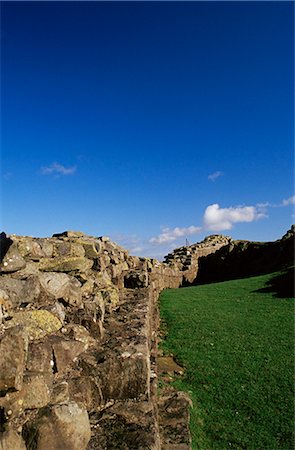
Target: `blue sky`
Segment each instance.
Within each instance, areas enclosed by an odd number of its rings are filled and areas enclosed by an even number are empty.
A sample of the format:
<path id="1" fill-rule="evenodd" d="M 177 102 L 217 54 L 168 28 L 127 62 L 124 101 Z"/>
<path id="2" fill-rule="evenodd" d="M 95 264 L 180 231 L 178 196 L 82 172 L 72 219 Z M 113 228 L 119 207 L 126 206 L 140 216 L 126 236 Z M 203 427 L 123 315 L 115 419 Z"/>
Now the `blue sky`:
<path id="1" fill-rule="evenodd" d="M 127 247 L 133 254 L 160 257 L 171 249 L 184 244 L 186 239 L 191 243 L 202 240 L 206 235 L 220 233 L 236 238 L 267 241 L 279 238 L 294 221 L 293 157 L 294 137 L 294 46 L 294 2 L 254 2 L 1 2 L 2 38 L 2 97 L 1 108 L 2 130 L 2 229 L 11 234 L 46 236 L 68 229 L 81 230 L 94 236 L 107 235 Z"/>

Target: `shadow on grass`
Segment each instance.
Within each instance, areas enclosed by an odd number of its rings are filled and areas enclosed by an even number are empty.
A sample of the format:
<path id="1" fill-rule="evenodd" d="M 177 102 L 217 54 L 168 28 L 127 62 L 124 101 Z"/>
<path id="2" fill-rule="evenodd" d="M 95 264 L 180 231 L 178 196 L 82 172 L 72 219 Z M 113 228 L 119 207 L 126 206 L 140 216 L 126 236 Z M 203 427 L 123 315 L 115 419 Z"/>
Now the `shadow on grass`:
<path id="1" fill-rule="evenodd" d="M 290 267 L 278 275 L 275 276 L 268 281 L 265 287 L 257 290 L 254 292 L 267 293 L 273 293 L 275 297 L 282 298 L 290 298 L 295 297 L 294 274 L 294 267 Z"/>

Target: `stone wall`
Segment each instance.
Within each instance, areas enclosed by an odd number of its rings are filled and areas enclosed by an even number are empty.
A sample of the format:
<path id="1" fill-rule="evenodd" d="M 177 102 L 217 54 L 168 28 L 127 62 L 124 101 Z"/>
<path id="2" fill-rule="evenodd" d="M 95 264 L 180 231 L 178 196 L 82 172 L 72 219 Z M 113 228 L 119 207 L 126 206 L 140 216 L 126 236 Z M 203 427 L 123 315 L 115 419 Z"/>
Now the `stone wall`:
<path id="1" fill-rule="evenodd" d="M 199 259 L 199 266 L 197 275 L 193 281 L 193 284 L 201 284 L 253 276 L 274 272 L 287 268 L 294 263 L 294 241 L 295 229 L 293 225 L 290 230 L 280 239 L 273 242 L 257 242 L 234 240 L 229 241 L 229 243 L 221 248 L 215 253 Z M 290 293 L 294 292 L 294 283 L 291 287 L 292 277 L 290 277 Z M 292 274 L 292 269 L 289 274 Z"/>
<path id="2" fill-rule="evenodd" d="M 195 282 L 202 270 L 204 261 L 219 261 L 222 266 L 223 256 L 236 246 L 236 242 L 225 236 L 210 236 L 200 243 L 177 249 L 166 257 L 164 263 L 151 259 L 130 256 L 127 251 L 105 237 L 91 237 L 79 232 L 68 231 L 49 238 L 35 238 L 1 234 L 0 295 L 0 450 L 129 450 L 190 450 L 190 444 L 188 407 L 189 399 L 171 388 L 158 394 L 158 375 L 157 352 L 159 317 L 157 304 L 159 293 L 166 288 L 175 288 Z M 282 240 L 283 244 L 279 246 L 283 253 L 290 247 L 290 236 L 294 240 L 294 228 Z"/>
<path id="3" fill-rule="evenodd" d="M 137 449 L 165 449 L 166 442 L 184 449 L 190 448 L 190 439 L 186 421 L 173 415 L 160 421 L 157 392 L 157 334 L 159 322 L 157 301 L 160 291 L 167 287 L 179 287 L 182 282 L 182 275 L 177 269 L 153 260 L 129 256 L 127 251 L 104 237 L 94 238 L 78 232 L 66 232 L 47 239 L 1 235 L 0 298 L 0 410 L 1 427 L 0 448 L 7 450 L 25 449 L 30 450 Z M 188 400 L 174 391 L 162 398 L 160 410 L 164 411 L 170 401 L 187 410 Z M 184 431 L 174 443 L 161 431 L 171 420 L 176 427 L 178 420 Z"/>
<path id="4" fill-rule="evenodd" d="M 202 242 L 187 246 L 181 247 L 176 249 L 165 257 L 165 264 L 177 271 L 181 272 L 183 277 L 182 284 L 183 286 L 192 284 L 197 276 L 199 268 L 199 259 L 215 252 L 230 243 L 233 240 L 229 237 L 221 235 L 212 235 L 205 238 Z"/>

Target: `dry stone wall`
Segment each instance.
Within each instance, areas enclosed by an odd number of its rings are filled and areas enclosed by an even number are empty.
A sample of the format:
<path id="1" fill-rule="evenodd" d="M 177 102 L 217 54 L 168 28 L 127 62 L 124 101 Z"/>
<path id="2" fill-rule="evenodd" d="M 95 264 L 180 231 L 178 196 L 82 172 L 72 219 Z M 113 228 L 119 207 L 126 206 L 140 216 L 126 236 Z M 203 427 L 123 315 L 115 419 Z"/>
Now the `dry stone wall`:
<path id="1" fill-rule="evenodd" d="M 157 304 L 159 293 L 166 288 L 175 288 L 191 283 L 197 278 L 200 263 L 206 255 L 219 254 L 222 248 L 232 248 L 233 243 L 228 236 L 210 236 L 200 243 L 177 249 L 166 257 L 164 263 L 152 259 L 135 257 L 106 237 L 91 237 L 79 232 L 66 231 L 49 238 L 36 238 L 1 234 L 0 293 L 0 450 L 144 450 L 190 450 L 190 437 L 188 427 L 189 398 L 171 389 L 157 395 L 158 375 L 157 352 L 159 317 Z"/>
<path id="2" fill-rule="evenodd" d="M 182 284 L 185 285 L 189 285 L 196 279 L 199 268 L 199 259 L 213 253 L 232 242 L 232 238 L 222 235 L 212 235 L 207 237 L 201 242 L 188 246 L 181 247 L 176 249 L 165 257 L 165 264 L 174 269 L 181 272 L 183 277 Z"/>
<path id="3" fill-rule="evenodd" d="M 69 231 L 45 239 L 1 234 L 0 299 L 0 449 L 50 450 L 117 449 L 162 449 L 170 440 L 160 431 L 169 428 L 169 420 L 176 424 L 178 419 L 183 430 L 178 448 L 190 449 L 190 439 L 186 421 L 171 417 L 159 423 L 159 412 L 173 398 L 182 410 L 188 407 L 188 400 L 176 392 L 166 394 L 159 410 L 157 392 L 157 334 L 159 322 L 157 301 L 160 291 L 167 287 L 179 287 L 182 283 L 182 274 L 178 269 L 154 260 L 130 256 L 127 251 L 104 237 L 97 238 Z"/>

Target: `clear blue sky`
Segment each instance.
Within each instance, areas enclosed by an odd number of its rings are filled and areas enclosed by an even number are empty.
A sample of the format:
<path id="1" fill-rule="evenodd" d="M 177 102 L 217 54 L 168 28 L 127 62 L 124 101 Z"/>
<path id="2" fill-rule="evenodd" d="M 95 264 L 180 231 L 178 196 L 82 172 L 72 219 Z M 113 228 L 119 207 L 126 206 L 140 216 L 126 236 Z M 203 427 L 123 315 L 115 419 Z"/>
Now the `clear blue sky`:
<path id="1" fill-rule="evenodd" d="M 137 254 L 159 257 L 188 240 L 191 244 L 210 234 L 220 233 L 243 239 L 272 240 L 279 238 L 294 223 L 293 160 L 294 128 L 294 6 L 293 2 L 1 2 L 2 36 L 2 188 L 1 227 L 8 233 L 43 236 L 68 229 L 81 230 L 92 235 L 108 235 Z"/>

